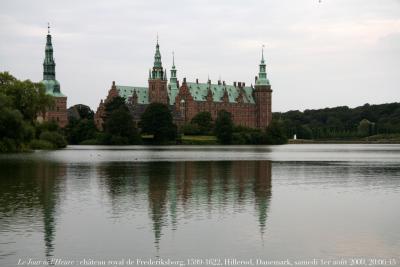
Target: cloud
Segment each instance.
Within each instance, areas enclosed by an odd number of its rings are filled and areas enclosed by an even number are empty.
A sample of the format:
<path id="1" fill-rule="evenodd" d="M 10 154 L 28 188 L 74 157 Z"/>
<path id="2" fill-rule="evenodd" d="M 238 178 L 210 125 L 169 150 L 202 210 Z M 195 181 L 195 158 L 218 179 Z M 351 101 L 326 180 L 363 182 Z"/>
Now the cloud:
<path id="1" fill-rule="evenodd" d="M 163 66 L 169 70 L 172 59 L 171 52 L 175 51 L 179 78 L 207 80 L 208 74 L 214 81 L 220 76 L 229 83 L 242 80 L 250 85 L 258 71 L 261 44 L 266 44 L 265 54 L 268 65 L 268 74 L 273 87 L 273 110 L 279 111 L 342 105 L 356 106 L 365 103 L 391 102 L 395 99 L 400 79 L 395 70 L 399 68 L 400 1 L 390 0 L 384 2 L 370 0 L 323 0 L 321 4 L 316 0 L 248 1 L 228 0 L 214 1 L 163 1 L 159 0 L 139 1 L 72 0 L 67 2 L 44 0 L 31 1 L 13 0 L 3 0 L 0 15 L 0 33 L 4 42 L 0 43 L 0 70 L 9 70 L 19 78 L 41 79 L 47 21 L 51 22 L 58 76 L 63 92 L 68 95 L 68 105 L 84 103 L 96 108 L 100 99 L 105 97 L 112 81 L 123 84 L 146 85 L 148 72 L 153 63 L 155 39 L 158 31 L 160 39 Z"/>

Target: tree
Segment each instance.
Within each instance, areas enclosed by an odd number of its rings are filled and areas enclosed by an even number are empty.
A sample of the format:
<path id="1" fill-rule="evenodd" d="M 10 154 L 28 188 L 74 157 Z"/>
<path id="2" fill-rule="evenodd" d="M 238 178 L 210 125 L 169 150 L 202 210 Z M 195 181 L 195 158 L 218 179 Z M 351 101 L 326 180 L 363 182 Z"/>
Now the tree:
<path id="1" fill-rule="evenodd" d="M 140 144 L 141 140 L 131 114 L 125 102 L 124 98 L 117 96 L 110 101 L 106 103 L 105 107 L 106 115 L 104 124 L 105 136 L 105 140 L 102 140 L 103 143 L 114 145 L 125 145 Z"/>
<path id="2" fill-rule="evenodd" d="M 217 137 L 219 143 L 224 144 L 231 144 L 232 142 L 233 126 L 232 118 L 230 113 L 224 110 L 220 110 L 218 113 L 217 118 L 215 123 L 215 127 L 214 131 Z"/>
<path id="3" fill-rule="evenodd" d="M 105 116 L 107 121 L 107 117 L 109 117 L 113 111 L 117 110 L 121 107 L 126 107 L 125 99 L 123 97 L 117 96 L 113 98 L 112 99 L 112 100 L 106 103 L 105 106 Z"/>
<path id="4" fill-rule="evenodd" d="M 22 114 L 17 110 L 6 107 L 0 107 L 0 152 L 11 152 L 18 151 L 22 149 L 26 141 L 30 141 L 33 137 L 33 131 L 26 122 L 24 122 Z"/>
<path id="5" fill-rule="evenodd" d="M 28 80 L 22 81 L 18 80 L 7 72 L 4 72 L 0 74 L 0 152 L 20 151 L 27 150 L 31 148 L 36 149 L 40 149 L 45 148 L 49 149 L 65 147 L 66 143 L 63 135 L 56 123 L 45 122 L 40 124 L 36 121 L 37 117 L 40 113 L 44 114 L 48 109 L 54 105 L 54 98 L 46 93 L 43 83 L 34 83 Z"/>
<path id="6" fill-rule="evenodd" d="M 212 120 L 211 113 L 209 112 L 199 112 L 192 118 L 191 123 L 192 124 L 197 124 L 199 129 L 199 133 L 201 134 L 205 134 L 209 133 L 212 129 Z"/>
<path id="7" fill-rule="evenodd" d="M 113 145 L 121 145 L 140 144 L 141 140 L 137 130 L 133 121 L 133 119 L 127 107 L 125 105 L 120 107 L 116 110 L 112 111 L 112 112 L 108 118 L 105 123 L 105 131 L 109 136 L 109 143 Z"/>
<path id="8" fill-rule="evenodd" d="M 90 108 L 90 107 L 82 104 L 78 104 L 73 106 L 68 109 L 68 123 L 65 129 L 68 141 L 68 143 L 73 144 L 79 144 L 85 141 L 89 140 L 94 141 L 98 132 L 94 122 L 94 112 Z"/>
<path id="9" fill-rule="evenodd" d="M 286 135 L 283 127 L 283 123 L 281 121 L 273 120 L 270 125 L 266 128 L 266 133 L 265 131 L 266 136 L 266 140 L 267 144 L 271 144 L 275 145 L 279 144 L 283 144 L 287 143 L 288 139 Z"/>
<path id="10" fill-rule="evenodd" d="M 44 86 L 42 83 L 34 83 L 28 80 L 24 81 L 20 81 L 15 78 L 7 72 L 3 72 L 5 73 L 0 73 L 0 91 L 4 94 L 10 98 L 12 108 L 19 110 L 25 120 L 33 123 L 36 119 L 39 113 L 43 114 L 46 110 L 54 105 L 54 98 L 51 96 L 46 94 Z"/>
<path id="11" fill-rule="evenodd" d="M 360 121 L 358 128 L 358 134 L 362 137 L 370 136 L 373 133 L 375 124 L 366 119 L 364 119 Z"/>
<path id="12" fill-rule="evenodd" d="M 162 143 L 162 142 L 175 140 L 177 135 L 177 130 L 176 125 L 173 124 L 173 120 L 171 112 L 167 106 L 163 104 L 159 103 L 151 103 L 146 109 L 144 113 L 142 114 L 140 122 L 140 126 L 143 133 L 149 134 L 153 134 L 153 139 L 155 143 Z"/>
<path id="13" fill-rule="evenodd" d="M 96 136 L 97 130 L 93 119 L 70 119 L 66 128 L 66 133 L 68 140 L 69 144 L 79 144 L 82 142 L 86 140 L 94 139 Z"/>

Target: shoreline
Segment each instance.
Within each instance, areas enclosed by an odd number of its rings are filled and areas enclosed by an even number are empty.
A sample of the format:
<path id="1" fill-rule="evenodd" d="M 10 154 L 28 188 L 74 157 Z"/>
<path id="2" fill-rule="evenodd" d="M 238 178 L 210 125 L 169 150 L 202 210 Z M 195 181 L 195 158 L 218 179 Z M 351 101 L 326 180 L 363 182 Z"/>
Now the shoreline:
<path id="1" fill-rule="evenodd" d="M 299 139 L 295 140 L 292 139 L 288 140 L 288 144 L 400 144 L 400 140 L 315 140 Z"/>

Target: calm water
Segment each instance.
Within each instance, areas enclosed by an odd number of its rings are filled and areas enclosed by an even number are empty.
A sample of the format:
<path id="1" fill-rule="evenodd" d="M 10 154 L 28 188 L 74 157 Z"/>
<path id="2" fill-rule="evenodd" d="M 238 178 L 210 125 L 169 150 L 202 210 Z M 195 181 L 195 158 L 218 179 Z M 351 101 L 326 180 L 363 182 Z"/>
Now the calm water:
<path id="1" fill-rule="evenodd" d="M 43 151 L 26 154 L 0 155 L 0 266 L 15 266 L 19 260 L 60 258 L 73 260 L 90 259 L 173 259 L 177 260 L 219 258 L 282 260 L 311 259 L 315 258 L 332 259 L 359 257 L 393 259 L 400 263 L 400 145 L 285 145 L 287 146 L 189 147 L 73 147 L 58 151 Z"/>

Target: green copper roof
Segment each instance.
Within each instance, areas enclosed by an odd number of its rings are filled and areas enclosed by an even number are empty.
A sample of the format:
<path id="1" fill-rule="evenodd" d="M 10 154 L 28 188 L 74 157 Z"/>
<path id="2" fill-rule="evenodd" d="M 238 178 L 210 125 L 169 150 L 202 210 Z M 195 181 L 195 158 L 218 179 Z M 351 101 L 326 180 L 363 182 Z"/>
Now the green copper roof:
<path id="1" fill-rule="evenodd" d="M 127 86 L 116 85 L 117 91 L 118 89 L 119 96 L 123 97 L 127 101 L 129 101 L 129 98 L 133 96 L 135 90 L 138 97 L 138 103 L 141 104 L 149 104 L 148 88 L 147 87 Z"/>
<path id="2" fill-rule="evenodd" d="M 240 88 L 232 85 L 214 84 L 202 83 L 198 83 L 188 82 L 187 85 L 191 94 L 195 101 L 206 101 L 207 96 L 208 92 L 208 88 L 210 88 L 212 93 L 214 102 L 222 102 L 223 95 L 225 90 L 227 90 L 229 102 L 232 103 L 237 103 L 236 99 L 239 97 Z M 243 87 L 243 103 L 255 103 L 253 96 L 252 97 L 253 88 L 249 87 Z"/>
<path id="3" fill-rule="evenodd" d="M 60 85 L 58 81 L 56 80 L 42 80 L 41 83 L 44 84 L 46 90 L 46 94 L 51 95 L 55 97 L 65 97 L 65 95 L 61 93 L 60 89 Z"/>
<path id="4" fill-rule="evenodd" d="M 173 64 L 170 72 L 171 72 L 169 87 L 168 93 L 170 105 L 173 105 L 175 102 L 176 95 L 177 95 L 179 91 L 177 79 L 177 71 L 175 66 L 174 55 L 174 51 L 173 54 Z"/>
<path id="5" fill-rule="evenodd" d="M 173 105 L 175 103 L 175 99 L 179 91 L 179 88 L 178 88 L 176 83 L 170 83 L 169 86 L 168 94 L 169 98 L 170 105 Z"/>
<path id="6" fill-rule="evenodd" d="M 262 58 L 259 67 L 259 73 L 258 78 L 256 82 L 256 85 L 270 85 L 270 83 L 267 77 L 266 68 L 266 66 L 264 58 L 263 49 L 262 50 Z"/>
<path id="7" fill-rule="evenodd" d="M 161 54 L 159 49 L 158 36 L 157 39 L 156 50 L 154 58 L 154 64 L 152 69 L 149 74 L 149 79 L 158 79 L 165 80 L 167 79 L 166 72 L 163 70 L 161 58 Z"/>
<path id="8" fill-rule="evenodd" d="M 196 83 L 188 82 L 187 85 L 192 96 L 195 101 L 206 101 L 207 96 L 208 92 L 208 88 L 210 88 L 212 93 L 214 102 L 222 102 L 223 100 L 224 91 L 227 90 L 228 98 L 230 103 L 237 103 L 237 99 L 239 95 L 240 88 L 232 85 L 223 85 L 203 83 Z M 149 104 L 149 96 L 147 87 L 127 86 L 116 85 L 119 95 L 124 98 L 128 102 L 133 95 L 133 93 L 135 90 L 138 97 L 138 104 Z M 243 87 L 243 103 L 249 103 L 254 104 L 255 102 L 252 94 L 254 89 L 251 87 Z M 170 104 L 171 105 L 175 104 L 175 99 L 180 89 L 174 84 L 169 84 L 168 88 L 168 93 Z"/>
<path id="9" fill-rule="evenodd" d="M 46 39 L 45 54 L 45 58 L 43 64 L 43 79 L 41 82 L 45 85 L 46 91 L 47 94 L 56 97 L 65 97 L 65 95 L 61 93 L 60 87 L 60 83 L 56 80 L 56 76 L 55 67 L 56 65 L 54 60 L 53 53 L 52 38 L 50 34 L 50 26 L 48 26 L 48 33 Z"/>

